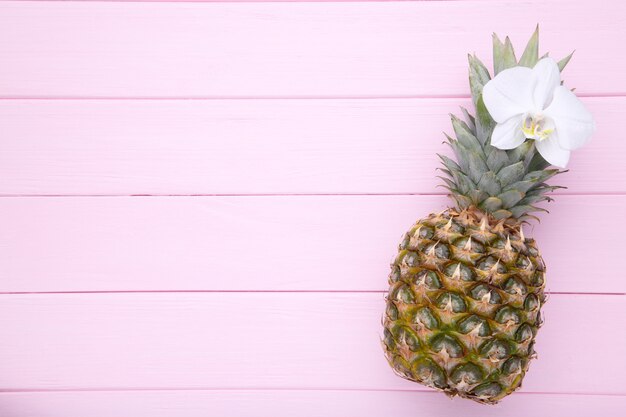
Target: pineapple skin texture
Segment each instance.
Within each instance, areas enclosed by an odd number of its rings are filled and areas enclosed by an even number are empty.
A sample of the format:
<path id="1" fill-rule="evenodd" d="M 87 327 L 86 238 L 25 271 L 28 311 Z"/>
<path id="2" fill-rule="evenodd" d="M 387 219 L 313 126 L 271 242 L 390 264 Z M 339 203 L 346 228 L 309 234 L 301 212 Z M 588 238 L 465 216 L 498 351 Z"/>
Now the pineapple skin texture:
<path id="1" fill-rule="evenodd" d="M 464 210 L 450 209 L 421 219 L 403 236 L 398 253 L 391 266 L 385 312 L 383 316 L 383 346 L 389 364 L 399 376 L 442 391 L 450 396 L 461 396 L 481 403 L 494 404 L 520 387 L 531 360 L 536 355 L 533 346 L 537 332 L 542 322 L 540 310 L 545 300 L 545 265 L 533 240 L 524 237 L 519 221 L 498 220 L 478 209 L 472 207 Z"/>

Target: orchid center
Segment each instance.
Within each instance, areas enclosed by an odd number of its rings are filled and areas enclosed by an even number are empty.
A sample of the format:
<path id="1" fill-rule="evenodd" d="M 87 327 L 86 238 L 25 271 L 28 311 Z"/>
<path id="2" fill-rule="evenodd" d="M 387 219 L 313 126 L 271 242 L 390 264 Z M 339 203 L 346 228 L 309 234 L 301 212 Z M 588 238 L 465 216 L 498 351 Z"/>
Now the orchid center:
<path id="1" fill-rule="evenodd" d="M 529 113 L 524 116 L 522 127 L 522 130 L 526 138 L 542 141 L 550 137 L 550 135 L 554 132 L 555 128 L 554 122 L 551 118 L 547 117 L 540 113 L 533 114 Z"/>

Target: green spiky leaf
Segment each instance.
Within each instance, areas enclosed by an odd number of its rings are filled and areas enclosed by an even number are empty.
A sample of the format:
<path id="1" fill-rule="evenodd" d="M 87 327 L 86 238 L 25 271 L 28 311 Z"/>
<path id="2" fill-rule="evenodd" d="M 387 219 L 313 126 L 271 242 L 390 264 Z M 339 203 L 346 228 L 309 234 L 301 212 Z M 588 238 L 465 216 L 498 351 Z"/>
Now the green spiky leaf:
<path id="1" fill-rule="evenodd" d="M 537 182 L 536 181 L 528 180 L 523 180 L 511 184 L 507 186 L 503 189 L 505 193 L 506 192 L 512 190 L 516 190 L 522 193 L 525 193 L 531 189 L 537 186 Z"/>
<path id="2" fill-rule="evenodd" d="M 508 210 L 502 209 L 495 211 L 492 214 L 493 217 L 498 220 L 505 219 L 506 219 L 512 216 L 512 212 Z"/>
<path id="3" fill-rule="evenodd" d="M 493 212 L 501 208 L 503 204 L 502 200 L 497 197 L 487 197 L 480 205 L 480 207 L 484 210 L 488 211 L 489 212 Z"/>
<path id="4" fill-rule="evenodd" d="M 490 139 L 491 134 L 495 126 L 495 123 L 491 117 L 484 103 L 483 99 L 481 94 L 476 104 L 476 126 L 477 138 L 484 146 Z"/>
<path id="5" fill-rule="evenodd" d="M 502 71 L 506 69 L 511 68 L 517 65 L 517 59 L 516 61 L 514 50 L 510 40 L 507 36 L 505 40 L 503 44 L 495 33 L 493 35 L 493 48 L 494 70 L 494 74 L 498 75 L 497 74 Z"/>
<path id="6" fill-rule="evenodd" d="M 455 116 L 450 114 L 451 117 L 452 125 L 457 139 L 462 146 L 471 151 L 482 154 L 482 145 L 474 135 L 468 125 Z"/>
<path id="7" fill-rule="evenodd" d="M 547 170 L 541 170 L 529 172 L 523 177 L 524 180 L 533 181 L 537 183 L 541 183 L 559 173 L 561 171 L 558 169 L 549 169 Z"/>
<path id="8" fill-rule="evenodd" d="M 456 140 L 450 139 L 448 143 L 455 155 L 457 161 L 463 172 L 469 172 L 469 163 L 468 159 L 466 155 L 469 151 L 464 147 Z"/>
<path id="9" fill-rule="evenodd" d="M 463 157 L 467 160 L 469 167 L 469 177 L 475 182 L 479 182 L 485 172 L 489 171 L 487 166 L 481 157 L 479 153 L 471 151 L 467 151 L 466 155 Z"/>
<path id="10" fill-rule="evenodd" d="M 531 190 L 526 193 L 526 198 L 530 198 L 530 197 L 546 195 L 548 193 L 550 193 L 557 189 L 562 189 L 566 187 L 554 186 L 549 186 L 544 183 L 543 183 Z"/>
<path id="11" fill-rule="evenodd" d="M 519 61 L 519 65 L 531 68 L 535 66 L 538 61 L 538 44 L 539 26 L 537 25 L 536 29 L 528 42 L 526 47 Z"/>
<path id="12" fill-rule="evenodd" d="M 508 156 L 511 164 L 522 160 L 526 161 L 525 162 L 526 167 L 534 155 L 533 149 L 534 147 L 534 141 L 530 140 L 526 140 L 526 141 L 516 148 L 515 148 L 506 152 Z"/>
<path id="13" fill-rule="evenodd" d="M 511 190 L 501 193 L 498 197 L 502 202 L 504 208 L 508 209 L 514 206 L 524 198 L 525 193 L 521 192 L 517 190 Z"/>
<path id="14" fill-rule="evenodd" d="M 559 61 L 557 64 L 560 71 L 561 73 L 571 59 L 575 51 L 572 51 L 569 55 Z"/>
<path id="15" fill-rule="evenodd" d="M 493 172 L 489 171 L 484 174 L 483 175 L 477 185 L 479 189 L 483 190 L 491 196 L 495 196 L 501 193 L 501 188 L 499 180 Z"/>
<path id="16" fill-rule="evenodd" d="M 527 196 L 519 201 L 520 205 L 529 205 L 540 202 L 545 201 L 553 201 L 551 200 L 553 199 L 548 196 L 544 195 L 537 195 L 533 196 Z"/>
<path id="17" fill-rule="evenodd" d="M 505 167 L 500 170 L 497 174 L 499 180 L 503 187 L 518 181 L 521 180 L 526 172 L 523 160 L 516 163 Z"/>
<path id="18" fill-rule="evenodd" d="M 491 171 L 497 172 L 505 166 L 509 162 L 509 158 L 506 153 L 507 152 L 488 145 L 485 149 L 487 153 L 487 159 L 486 161 L 487 165 Z"/>
<path id="19" fill-rule="evenodd" d="M 446 185 L 448 188 L 449 189 L 456 189 L 456 185 L 451 179 L 441 176 L 437 176 L 437 178 L 441 179 Z"/>
<path id="20" fill-rule="evenodd" d="M 468 111 L 468 110 L 463 107 L 460 107 L 466 122 L 466 123 L 470 129 L 473 134 L 476 135 L 476 124 L 474 116 L 471 115 Z"/>
<path id="21" fill-rule="evenodd" d="M 551 165 L 537 152 L 533 152 L 532 158 L 528 165 L 527 170 L 530 171 L 538 171 L 546 169 L 546 168 Z"/>
<path id="22" fill-rule="evenodd" d="M 458 189 L 465 195 L 466 195 L 472 190 L 477 188 L 475 183 L 466 175 L 461 172 L 452 172 L 453 178 L 456 184 Z"/>
<path id="23" fill-rule="evenodd" d="M 437 155 L 441 160 L 444 166 L 447 168 L 448 172 L 461 171 L 461 169 L 459 165 L 454 161 L 445 155 L 437 154 Z"/>
<path id="24" fill-rule="evenodd" d="M 472 200 L 466 196 L 461 194 L 453 194 L 452 196 L 455 200 L 457 203 L 458 207 L 462 209 L 465 208 L 472 206 L 473 204 Z"/>
<path id="25" fill-rule="evenodd" d="M 529 213 L 538 211 L 542 211 L 547 212 L 547 210 L 545 209 L 534 206 L 526 205 L 519 205 L 515 207 L 510 209 L 511 215 L 517 218 L 522 218 L 528 214 Z"/>
<path id="26" fill-rule="evenodd" d="M 469 65 L 469 78 L 470 88 L 474 104 L 476 105 L 477 102 L 482 93 L 483 86 L 491 79 L 489 72 L 486 67 L 476 56 L 468 55 Z"/>
<path id="27" fill-rule="evenodd" d="M 471 190 L 469 194 L 470 199 L 473 201 L 474 205 L 477 205 L 482 201 L 489 197 L 488 196 L 484 191 L 477 189 L 473 190 Z"/>

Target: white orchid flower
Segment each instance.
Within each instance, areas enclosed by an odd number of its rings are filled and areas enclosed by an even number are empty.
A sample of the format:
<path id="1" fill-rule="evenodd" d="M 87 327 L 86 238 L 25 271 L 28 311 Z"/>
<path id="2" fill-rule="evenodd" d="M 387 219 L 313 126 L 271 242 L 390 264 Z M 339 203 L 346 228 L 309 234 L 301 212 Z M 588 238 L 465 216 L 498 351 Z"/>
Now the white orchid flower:
<path id="1" fill-rule="evenodd" d="M 548 163 L 564 168 L 569 161 L 570 151 L 579 148 L 587 142 L 595 130 L 595 124 L 591 114 L 573 92 L 561 85 L 560 74 L 557 63 L 551 58 L 542 58 L 532 69 L 526 67 L 518 66 L 504 70 L 486 84 L 483 89 L 483 99 L 488 112 L 497 124 L 492 134 L 491 141 L 492 146 L 503 150 L 516 148 L 527 139 L 534 139 L 537 150 Z"/>

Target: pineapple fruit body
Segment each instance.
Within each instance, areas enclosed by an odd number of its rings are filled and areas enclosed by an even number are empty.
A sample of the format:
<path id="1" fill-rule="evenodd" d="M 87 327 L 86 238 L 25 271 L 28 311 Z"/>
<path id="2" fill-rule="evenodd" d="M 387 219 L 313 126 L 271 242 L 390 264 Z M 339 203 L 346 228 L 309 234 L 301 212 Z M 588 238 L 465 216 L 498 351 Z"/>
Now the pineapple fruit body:
<path id="1" fill-rule="evenodd" d="M 451 396 L 456 395 L 492 405 L 520 387 L 534 353 L 533 345 L 541 322 L 540 309 L 544 302 L 545 266 L 534 241 L 523 236 L 522 224 L 535 217 L 532 212 L 547 211 L 536 203 L 552 200 L 547 194 L 560 187 L 549 185 L 546 181 L 563 171 L 551 167 L 536 150 L 535 140 L 527 140 L 514 149 L 498 149 L 490 144 L 495 123 L 484 104 L 482 91 L 493 75 L 475 55 L 469 55 L 469 81 L 475 115 L 462 107 L 463 120 L 451 114 L 454 135 L 446 135 L 446 142 L 453 152 L 452 157 L 440 155 L 443 186 L 454 202 L 454 207 L 417 221 L 401 241 L 398 254 L 392 264 L 383 322 L 383 348 L 389 363 L 395 372 L 402 377 L 442 391 Z M 539 61 L 537 29 L 518 60 L 508 37 L 504 42 L 493 35 L 493 74 L 518 66 L 532 67 Z M 561 72 L 569 61 L 570 55 L 557 63 Z"/>
<path id="2" fill-rule="evenodd" d="M 534 355 L 533 344 L 541 323 L 540 308 L 544 301 L 544 263 L 533 240 L 524 237 L 520 224 L 497 220 L 475 207 L 462 210 L 449 209 L 442 213 L 432 214 L 416 223 L 402 238 L 397 256 L 392 264 L 383 323 L 384 328 L 383 345 L 389 364 L 402 377 L 442 391 L 451 396 L 457 395 L 485 403 L 495 403 L 521 386 L 522 380 Z"/>

